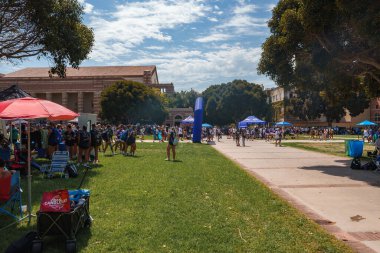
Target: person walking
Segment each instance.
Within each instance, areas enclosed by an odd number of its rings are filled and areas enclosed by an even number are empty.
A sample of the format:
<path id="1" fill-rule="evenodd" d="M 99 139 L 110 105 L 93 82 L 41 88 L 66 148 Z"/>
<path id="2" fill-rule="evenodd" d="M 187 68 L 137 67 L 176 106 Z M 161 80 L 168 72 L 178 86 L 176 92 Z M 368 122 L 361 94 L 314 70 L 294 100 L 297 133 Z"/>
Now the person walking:
<path id="1" fill-rule="evenodd" d="M 236 146 L 240 146 L 240 134 L 238 129 L 235 129 L 234 135 L 236 143 Z"/>
<path id="2" fill-rule="evenodd" d="M 105 144 L 104 151 L 103 149 L 104 155 L 106 152 L 109 145 L 112 153 L 112 156 L 114 156 L 113 143 L 112 145 L 113 137 L 113 131 L 111 127 L 111 125 L 107 125 L 107 127 L 103 133 L 102 134 L 102 139 L 104 140 Z"/>
<path id="3" fill-rule="evenodd" d="M 99 162 L 99 155 L 98 155 L 100 147 L 102 143 L 102 139 L 100 131 L 97 128 L 95 124 L 92 124 L 91 130 L 90 133 L 91 138 L 91 142 L 90 153 L 93 149 L 94 151 L 94 159 L 93 163 L 96 164 L 100 163 Z"/>
<path id="4" fill-rule="evenodd" d="M 279 146 L 281 147 L 281 143 L 282 135 L 281 130 L 277 129 L 275 131 L 275 145 L 276 147 Z"/>
<path id="5" fill-rule="evenodd" d="M 79 164 L 81 164 L 84 156 L 84 160 L 85 164 L 83 165 L 87 165 L 89 161 L 89 151 L 91 144 L 91 137 L 89 132 L 87 132 L 87 126 L 84 125 L 82 129 L 83 130 L 79 132 L 78 144 L 79 148 L 78 160 Z"/>
<path id="6" fill-rule="evenodd" d="M 72 130 L 72 128 L 71 124 L 68 124 L 66 128 L 66 130 L 63 134 L 64 139 L 66 147 L 69 152 L 69 155 L 71 161 L 74 157 L 74 146 L 76 138 L 75 134 Z"/>
<path id="7" fill-rule="evenodd" d="M 178 142 L 178 140 L 174 128 L 173 128 L 170 130 L 168 143 L 166 152 L 167 154 L 167 158 L 164 160 L 169 161 L 170 161 L 170 150 L 172 150 L 173 160 L 174 162 L 176 159 L 176 151 L 175 149 Z"/>
<path id="8" fill-rule="evenodd" d="M 242 142 L 242 146 L 245 147 L 246 132 L 246 130 L 245 129 L 241 129 L 241 136 Z"/>

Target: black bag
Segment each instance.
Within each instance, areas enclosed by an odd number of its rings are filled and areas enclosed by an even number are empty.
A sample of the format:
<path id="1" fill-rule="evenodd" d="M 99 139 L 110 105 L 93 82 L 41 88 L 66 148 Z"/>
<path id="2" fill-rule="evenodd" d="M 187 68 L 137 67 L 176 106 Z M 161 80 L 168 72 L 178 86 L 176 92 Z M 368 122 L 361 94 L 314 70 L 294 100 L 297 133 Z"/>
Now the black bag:
<path id="1" fill-rule="evenodd" d="M 90 131 L 91 139 L 91 145 L 94 146 L 100 146 L 102 143 L 102 136 L 101 132 L 95 129 L 94 129 Z"/>
<path id="2" fill-rule="evenodd" d="M 95 141 L 96 145 L 96 146 L 100 146 L 102 143 L 102 136 L 100 132 L 98 131 L 96 131 L 95 138 L 96 143 Z"/>
<path id="3" fill-rule="evenodd" d="M 86 131 L 81 131 L 80 134 L 80 140 L 79 147 L 82 148 L 89 148 L 90 146 L 90 142 L 91 138 L 89 133 Z"/>
<path id="4" fill-rule="evenodd" d="M 78 176 L 78 171 L 75 165 L 74 164 L 70 164 L 66 166 L 66 170 L 69 175 L 70 179 L 71 177 L 74 178 Z"/>
<path id="5" fill-rule="evenodd" d="M 351 163 L 351 169 L 356 170 L 360 170 L 362 166 L 361 167 L 361 162 L 359 158 L 354 158 Z"/>
<path id="6" fill-rule="evenodd" d="M 38 233 L 34 231 L 31 231 L 26 234 L 19 239 L 11 243 L 11 245 L 6 249 L 5 253 L 27 253 L 31 252 L 31 251 L 33 240 L 35 240 L 38 235 Z"/>
<path id="7" fill-rule="evenodd" d="M 376 170 L 377 168 L 377 164 L 376 166 L 375 162 L 371 161 L 361 166 L 361 169 L 364 170 Z"/>

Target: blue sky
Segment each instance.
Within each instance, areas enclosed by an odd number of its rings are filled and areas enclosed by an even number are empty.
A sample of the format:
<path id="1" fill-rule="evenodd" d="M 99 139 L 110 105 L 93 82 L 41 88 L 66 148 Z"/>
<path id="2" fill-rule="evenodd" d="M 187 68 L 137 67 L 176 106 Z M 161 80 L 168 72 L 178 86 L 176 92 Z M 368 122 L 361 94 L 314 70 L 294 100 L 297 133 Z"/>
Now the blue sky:
<path id="1" fill-rule="evenodd" d="M 261 46 L 270 33 L 266 23 L 271 16 L 271 10 L 278 0 L 150 0 L 146 1 L 138 0 L 121 1 L 87 0 L 80 0 L 85 10 L 84 23 L 95 30 L 95 44 L 89 59 L 83 62 L 81 66 L 124 65 L 157 65 L 160 83 L 173 82 L 177 91 L 194 89 L 201 91 L 214 84 L 231 81 L 235 79 L 242 79 L 261 84 L 267 87 L 273 87 L 274 83 L 265 76 L 258 76 L 256 69 L 261 52 Z M 0 73 L 8 73 L 26 67 L 51 66 L 45 58 L 38 60 L 34 58 L 26 60 L 15 65 L 0 61 Z"/>

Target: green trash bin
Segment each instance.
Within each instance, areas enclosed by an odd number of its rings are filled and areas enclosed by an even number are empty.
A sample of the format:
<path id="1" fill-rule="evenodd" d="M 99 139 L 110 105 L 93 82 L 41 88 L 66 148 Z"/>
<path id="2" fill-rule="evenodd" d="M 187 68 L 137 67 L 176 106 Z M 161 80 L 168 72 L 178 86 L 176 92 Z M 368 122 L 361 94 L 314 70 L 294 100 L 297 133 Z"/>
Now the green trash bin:
<path id="1" fill-rule="evenodd" d="M 347 155 L 348 157 L 349 153 L 349 149 L 350 145 L 349 147 L 349 141 L 351 140 L 345 140 L 345 155 Z"/>

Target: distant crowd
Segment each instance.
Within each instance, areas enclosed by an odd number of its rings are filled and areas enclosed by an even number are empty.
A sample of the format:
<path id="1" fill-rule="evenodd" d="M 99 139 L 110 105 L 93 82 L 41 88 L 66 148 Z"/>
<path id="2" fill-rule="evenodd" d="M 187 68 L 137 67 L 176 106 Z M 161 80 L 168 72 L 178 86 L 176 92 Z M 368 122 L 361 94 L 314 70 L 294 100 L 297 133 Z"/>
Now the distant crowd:
<path id="1" fill-rule="evenodd" d="M 192 134 L 192 130 L 190 126 L 180 127 L 171 127 L 155 125 L 118 125 L 92 124 L 89 129 L 85 126 L 79 127 L 77 123 L 57 124 L 52 122 L 48 124 L 32 124 L 30 131 L 30 145 L 32 152 L 38 153 L 40 157 L 44 157 L 51 159 L 55 151 L 60 150 L 67 150 L 71 160 L 76 160 L 80 163 L 88 164 L 90 162 L 95 164 L 99 163 L 99 152 L 108 153 L 112 156 L 117 152 L 126 156 L 134 156 L 137 148 L 136 140 L 144 141 L 147 134 L 153 137 L 153 142 L 168 142 L 168 150 L 172 150 L 173 158 L 175 160 L 175 146 L 178 142 L 177 140 L 191 139 Z M 0 144 L 4 149 L 8 147 L 11 141 L 16 150 L 21 150 L 26 153 L 28 146 L 28 136 L 26 124 L 12 124 L 7 130 L 9 135 L 9 139 L 0 133 Z M 171 159 L 167 153 L 167 160 Z"/>

